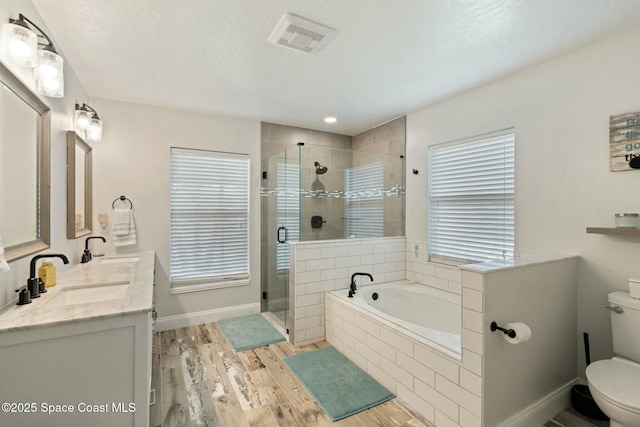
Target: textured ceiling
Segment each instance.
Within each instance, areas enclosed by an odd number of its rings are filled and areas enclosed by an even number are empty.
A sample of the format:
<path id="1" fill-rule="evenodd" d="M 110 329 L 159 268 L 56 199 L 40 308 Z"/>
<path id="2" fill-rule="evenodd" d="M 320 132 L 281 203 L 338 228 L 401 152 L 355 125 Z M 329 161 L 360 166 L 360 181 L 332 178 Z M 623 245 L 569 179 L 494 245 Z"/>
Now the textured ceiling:
<path id="1" fill-rule="evenodd" d="M 353 135 L 408 112 L 591 43 L 640 26 L 640 0 L 189 0 L 33 0 L 42 18 L 90 96 L 165 107 L 274 122 Z M 284 12 L 295 13 L 336 29 L 333 39 L 319 51 L 307 55 L 266 42 Z M 323 122 L 324 116 L 337 116 L 338 122 L 330 126 Z"/>

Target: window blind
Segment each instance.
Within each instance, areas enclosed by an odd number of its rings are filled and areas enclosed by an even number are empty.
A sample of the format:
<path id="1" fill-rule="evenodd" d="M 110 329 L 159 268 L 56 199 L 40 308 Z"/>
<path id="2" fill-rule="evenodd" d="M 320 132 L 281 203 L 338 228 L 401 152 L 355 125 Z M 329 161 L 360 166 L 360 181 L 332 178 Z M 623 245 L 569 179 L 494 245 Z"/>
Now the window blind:
<path id="1" fill-rule="evenodd" d="M 249 213 L 249 158 L 245 155 L 199 150 L 171 148 L 170 186 L 170 278 L 172 287 L 177 287 L 209 283 L 245 280 L 249 278 L 249 235 L 248 231 Z"/>
<path id="2" fill-rule="evenodd" d="M 355 236 L 359 238 L 380 237 L 384 235 L 384 162 L 378 162 L 345 170 L 346 204 L 346 228 L 347 236 Z"/>
<path id="3" fill-rule="evenodd" d="M 277 163 L 277 218 L 278 226 L 285 226 L 287 235 L 287 243 L 276 243 L 276 264 L 278 270 L 289 270 L 290 260 L 289 242 L 298 242 L 300 235 L 300 194 L 298 190 L 299 174 L 299 166 L 295 165 L 290 162 Z"/>
<path id="4" fill-rule="evenodd" d="M 441 147 L 437 146 L 429 150 L 429 231 L 428 240 L 430 260 L 461 262 L 513 258 L 514 245 L 514 134 L 509 134 Z"/>

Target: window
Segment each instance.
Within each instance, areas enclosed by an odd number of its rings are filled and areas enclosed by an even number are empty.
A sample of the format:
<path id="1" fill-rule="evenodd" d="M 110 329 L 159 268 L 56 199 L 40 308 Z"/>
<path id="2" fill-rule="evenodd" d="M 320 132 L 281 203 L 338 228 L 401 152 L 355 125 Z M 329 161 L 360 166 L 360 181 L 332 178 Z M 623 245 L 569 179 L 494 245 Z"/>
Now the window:
<path id="1" fill-rule="evenodd" d="M 433 146 L 429 151 L 429 234 L 428 238 L 430 261 L 458 264 L 469 262 L 502 259 L 514 257 L 514 134 L 497 136 L 480 138 L 462 143 Z"/>
<path id="2" fill-rule="evenodd" d="M 187 292 L 196 290 L 247 284 L 249 277 L 249 157 L 245 155 L 209 151 L 171 148 L 170 195 L 170 278 L 173 293 Z"/>
<path id="3" fill-rule="evenodd" d="M 384 235 L 384 162 L 378 162 L 345 170 L 346 202 L 346 230 L 347 236 L 354 236 L 359 238 L 380 237 Z"/>

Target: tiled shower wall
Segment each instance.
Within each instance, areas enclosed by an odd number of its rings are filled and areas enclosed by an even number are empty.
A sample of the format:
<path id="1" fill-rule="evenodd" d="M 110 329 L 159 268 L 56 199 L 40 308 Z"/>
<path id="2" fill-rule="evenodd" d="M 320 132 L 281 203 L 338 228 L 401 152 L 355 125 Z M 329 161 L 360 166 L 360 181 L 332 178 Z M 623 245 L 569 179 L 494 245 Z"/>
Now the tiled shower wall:
<path id="1" fill-rule="evenodd" d="M 406 240 L 406 279 L 432 287 L 460 295 L 462 278 L 460 268 L 433 263 L 428 263 L 427 242 L 418 240 Z"/>
<path id="2" fill-rule="evenodd" d="M 375 282 L 380 283 L 405 279 L 405 237 L 391 237 L 389 238 L 363 239 L 352 239 L 328 241 L 291 243 L 290 295 L 290 330 L 289 341 L 297 346 L 325 340 L 324 308 L 325 292 L 349 288 L 351 275 L 356 272 L 371 273 Z M 358 276 L 357 283 L 368 284 L 369 278 Z"/>

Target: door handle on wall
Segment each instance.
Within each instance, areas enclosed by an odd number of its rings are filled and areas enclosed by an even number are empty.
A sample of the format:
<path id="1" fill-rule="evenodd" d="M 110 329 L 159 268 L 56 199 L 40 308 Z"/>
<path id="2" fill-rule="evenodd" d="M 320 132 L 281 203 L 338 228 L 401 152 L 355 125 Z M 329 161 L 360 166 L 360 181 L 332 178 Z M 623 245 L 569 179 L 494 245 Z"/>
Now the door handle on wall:
<path id="1" fill-rule="evenodd" d="M 277 229 L 277 242 L 280 243 L 286 243 L 286 242 L 288 238 L 287 228 L 283 226 Z M 284 239 L 281 238 L 281 231 L 284 231 Z"/>

